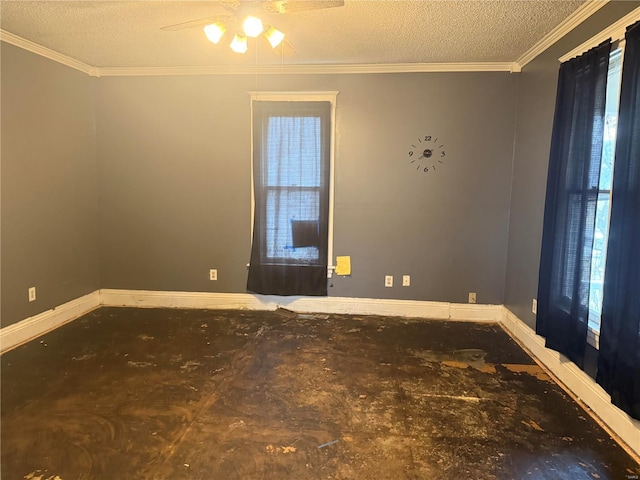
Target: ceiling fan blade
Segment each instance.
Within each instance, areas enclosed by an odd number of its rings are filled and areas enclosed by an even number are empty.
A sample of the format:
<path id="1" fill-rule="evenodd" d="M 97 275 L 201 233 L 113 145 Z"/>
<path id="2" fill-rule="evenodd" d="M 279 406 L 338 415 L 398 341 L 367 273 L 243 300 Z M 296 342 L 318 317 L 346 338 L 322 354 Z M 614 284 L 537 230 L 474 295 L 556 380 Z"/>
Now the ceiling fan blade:
<path id="1" fill-rule="evenodd" d="M 176 24 L 161 27 L 160 29 L 166 31 L 177 31 L 182 29 L 195 27 L 202 26 L 219 21 L 227 21 L 231 17 L 227 15 L 214 15 L 214 16 L 202 18 Z"/>
<path id="2" fill-rule="evenodd" d="M 344 0 L 277 0 L 265 3 L 265 8 L 268 13 L 277 14 L 292 13 L 329 8 L 341 7 L 345 4 Z"/>
<path id="3" fill-rule="evenodd" d="M 239 0 L 216 0 L 217 8 L 213 9 L 212 16 L 166 26 L 161 27 L 160 30 L 171 31 L 175 31 L 183 29 L 201 26 L 218 21 L 227 21 L 234 16 L 239 5 Z"/>

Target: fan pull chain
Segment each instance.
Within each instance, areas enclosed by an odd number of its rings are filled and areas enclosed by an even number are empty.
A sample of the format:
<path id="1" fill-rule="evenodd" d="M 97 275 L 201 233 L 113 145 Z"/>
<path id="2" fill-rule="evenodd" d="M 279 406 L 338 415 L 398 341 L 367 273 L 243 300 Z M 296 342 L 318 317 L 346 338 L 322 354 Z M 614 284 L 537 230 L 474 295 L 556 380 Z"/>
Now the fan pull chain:
<path id="1" fill-rule="evenodd" d="M 259 74 L 258 69 L 258 54 L 259 42 L 256 41 L 255 50 L 255 86 L 256 98 L 257 100 L 258 90 L 258 78 Z"/>

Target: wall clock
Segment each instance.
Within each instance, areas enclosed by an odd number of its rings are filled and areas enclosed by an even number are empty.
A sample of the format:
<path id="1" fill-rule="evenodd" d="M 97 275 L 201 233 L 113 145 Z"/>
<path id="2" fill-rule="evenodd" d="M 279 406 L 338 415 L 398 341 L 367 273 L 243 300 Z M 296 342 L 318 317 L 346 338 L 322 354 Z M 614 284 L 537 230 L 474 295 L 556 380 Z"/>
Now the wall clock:
<path id="1" fill-rule="evenodd" d="M 417 138 L 410 146 L 408 157 L 411 166 L 415 166 L 416 170 L 421 172 L 428 173 L 436 170 L 444 164 L 446 156 L 445 147 L 444 143 L 436 137 L 431 135 L 425 135 Z"/>

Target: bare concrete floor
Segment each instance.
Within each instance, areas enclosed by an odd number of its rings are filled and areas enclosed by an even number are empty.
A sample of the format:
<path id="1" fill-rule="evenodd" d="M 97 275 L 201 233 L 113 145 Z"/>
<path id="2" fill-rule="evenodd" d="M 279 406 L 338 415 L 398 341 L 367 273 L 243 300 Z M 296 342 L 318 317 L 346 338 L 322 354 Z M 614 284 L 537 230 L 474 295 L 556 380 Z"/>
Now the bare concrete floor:
<path id="1" fill-rule="evenodd" d="M 74 479 L 430 479 L 636 479 L 640 474 L 640 467 L 496 325 L 333 315 L 327 318 L 291 317 L 273 312 L 227 311 L 195 311 L 103 308 L 2 356 L 1 479 L 69 480 Z"/>

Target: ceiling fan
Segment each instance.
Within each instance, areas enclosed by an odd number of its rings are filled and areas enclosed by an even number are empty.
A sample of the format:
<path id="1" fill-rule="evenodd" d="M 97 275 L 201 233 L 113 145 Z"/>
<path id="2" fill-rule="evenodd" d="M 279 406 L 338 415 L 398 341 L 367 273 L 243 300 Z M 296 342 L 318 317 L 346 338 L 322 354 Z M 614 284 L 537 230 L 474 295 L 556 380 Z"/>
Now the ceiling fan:
<path id="1" fill-rule="evenodd" d="M 256 16 L 261 14 L 276 15 L 339 7 L 344 6 L 344 0 L 217 0 L 218 12 L 212 12 L 212 16 L 161 27 L 161 30 L 170 31 L 176 31 L 189 28 L 204 26 L 205 33 L 210 41 L 217 44 L 228 28 L 238 31 L 230 45 L 231 49 L 239 53 L 244 53 L 247 49 L 247 37 L 257 37 L 264 31 L 262 21 Z M 288 56 L 294 54 L 295 50 L 289 42 L 284 40 L 285 35 L 272 25 L 268 25 L 264 37 L 274 49 L 277 45 L 282 45 L 280 53 Z M 243 31 L 239 30 L 242 21 Z"/>

